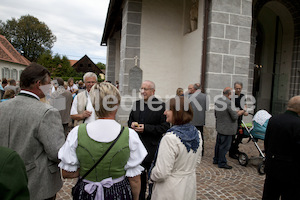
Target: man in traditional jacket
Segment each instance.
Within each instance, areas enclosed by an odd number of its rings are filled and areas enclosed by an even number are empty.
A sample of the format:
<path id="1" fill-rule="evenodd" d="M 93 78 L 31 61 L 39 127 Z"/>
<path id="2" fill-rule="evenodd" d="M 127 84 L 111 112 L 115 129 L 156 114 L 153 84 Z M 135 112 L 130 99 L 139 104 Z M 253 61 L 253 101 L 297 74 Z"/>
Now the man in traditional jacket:
<path id="1" fill-rule="evenodd" d="M 55 199 L 56 193 L 62 188 L 62 181 L 60 175 L 60 171 L 58 167 L 58 152 L 60 148 L 64 143 L 65 139 L 60 115 L 58 110 L 47 104 L 40 101 L 41 98 L 45 97 L 45 93 L 51 89 L 51 80 L 49 71 L 39 64 L 33 63 L 22 72 L 20 79 L 21 90 L 19 95 L 11 100 L 0 103 L 0 121 L 4 123 L 0 123 L 0 146 L 8 147 L 16 151 L 24 161 L 28 178 L 28 186 L 31 199 Z"/>
<path id="2" fill-rule="evenodd" d="M 75 126 L 76 126 L 83 123 L 88 123 L 96 120 L 96 116 L 95 111 L 92 104 L 91 98 L 89 93 L 92 87 L 96 82 L 97 84 L 97 76 L 95 73 L 91 72 L 87 72 L 83 77 L 84 82 L 86 87 L 86 90 L 77 94 L 75 97 L 73 101 L 70 114 L 72 119 L 75 120 L 74 125 Z"/>

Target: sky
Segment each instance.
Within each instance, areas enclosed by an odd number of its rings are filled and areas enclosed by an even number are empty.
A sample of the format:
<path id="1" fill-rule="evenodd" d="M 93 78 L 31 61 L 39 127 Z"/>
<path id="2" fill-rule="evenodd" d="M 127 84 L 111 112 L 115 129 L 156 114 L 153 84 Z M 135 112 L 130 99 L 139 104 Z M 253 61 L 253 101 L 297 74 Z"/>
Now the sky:
<path id="1" fill-rule="evenodd" d="M 53 55 L 57 53 L 62 56 L 65 55 L 71 60 L 78 60 L 86 55 L 96 64 L 99 62 L 106 63 L 106 47 L 100 46 L 105 23 L 109 0 L 1 0 L 0 7 L 0 19 L 4 22 L 13 18 L 18 19 L 24 15 L 30 15 L 35 17 L 40 21 L 45 23 L 50 29 L 57 39 L 52 49 Z"/>

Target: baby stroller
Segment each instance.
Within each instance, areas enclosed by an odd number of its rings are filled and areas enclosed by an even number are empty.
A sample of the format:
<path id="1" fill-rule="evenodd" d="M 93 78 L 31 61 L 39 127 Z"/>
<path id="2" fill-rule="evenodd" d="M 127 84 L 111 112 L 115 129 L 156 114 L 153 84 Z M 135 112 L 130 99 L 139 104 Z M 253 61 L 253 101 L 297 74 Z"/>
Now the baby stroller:
<path id="1" fill-rule="evenodd" d="M 265 162 L 265 157 L 264 153 L 260 148 L 257 143 L 258 140 L 264 140 L 265 136 L 266 129 L 268 124 L 268 122 L 271 116 L 268 112 L 264 110 L 259 110 L 254 116 L 252 120 L 252 125 L 251 123 L 247 123 L 247 125 L 243 120 L 241 126 L 240 133 L 244 135 L 242 136 L 246 138 L 250 137 L 248 143 L 251 139 L 254 142 L 255 146 L 259 152 L 259 157 L 262 160 L 258 166 L 258 173 L 262 175 L 266 173 L 264 172 Z M 245 167 L 248 163 L 249 159 L 246 153 L 242 152 L 240 152 L 238 158 L 239 164 Z"/>

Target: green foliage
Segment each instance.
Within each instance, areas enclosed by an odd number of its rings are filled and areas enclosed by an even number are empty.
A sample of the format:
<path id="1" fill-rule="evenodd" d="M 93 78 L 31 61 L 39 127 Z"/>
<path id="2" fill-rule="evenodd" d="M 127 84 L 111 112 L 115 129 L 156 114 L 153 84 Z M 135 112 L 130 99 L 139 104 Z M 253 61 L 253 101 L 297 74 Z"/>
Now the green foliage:
<path id="1" fill-rule="evenodd" d="M 101 70 L 105 70 L 106 66 L 106 65 L 100 62 L 99 62 L 95 65 L 99 66 L 97 67 L 101 69 Z"/>
<path id="2" fill-rule="evenodd" d="M 0 34 L 4 35 L 9 42 L 20 52 L 22 52 L 24 56 L 30 61 L 34 61 L 36 62 L 39 57 L 48 50 L 51 50 L 55 41 L 56 41 L 56 36 L 52 34 L 52 32 L 49 28 L 44 22 L 40 22 L 38 19 L 30 15 L 20 16 L 20 19 L 13 18 L 4 22 L 0 21 Z"/>
<path id="3" fill-rule="evenodd" d="M 79 73 L 72 67 L 71 66 L 69 60 L 66 56 L 63 56 L 62 58 L 57 54 L 53 56 L 51 51 L 47 51 L 39 57 L 37 61 L 37 62 L 47 68 L 50 72 L 52 77 L 67 77 L 66 80 L 70 77 L 80 77 L 79 81 L 83 76 L 83 73 Z"/>

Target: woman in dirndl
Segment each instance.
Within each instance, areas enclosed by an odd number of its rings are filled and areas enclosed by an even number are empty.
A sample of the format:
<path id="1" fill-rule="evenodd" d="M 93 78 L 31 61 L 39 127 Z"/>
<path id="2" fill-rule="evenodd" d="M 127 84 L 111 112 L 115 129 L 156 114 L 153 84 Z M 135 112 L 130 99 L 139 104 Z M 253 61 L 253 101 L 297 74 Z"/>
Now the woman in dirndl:
<path id="1" fill-rule="evenodd" d="M 83 176 L 100 158 L 119 134 L 122 127 L 115 119 L 118 108 L 120 105 L 121 97 L 117 88 L 111 84 L 106 82 L 94 85 L 90 92 L 91 100 L 96 112 L 98 119 L 95 121 L 77 126 L 69 133 L 65 143 L 60 150 L 58 156 L 61 161 L 59 165 L 63 172 L 64 178 L 71 178 Z M 140 187 L 140 174 L 144 169 L 140 165 L 147 154 L 147 152 L 138 135 L 133 129 L 126 127 L 123 131 L 115 144 L 99 164 L 83 179 L 84 185 L 80 193 L 80 197 L 72 197 L 79 199 L 103 199 L 107 200 L 114 199 L 123 200 L 132 199 L 137 200 L 139 195 Z"/>

